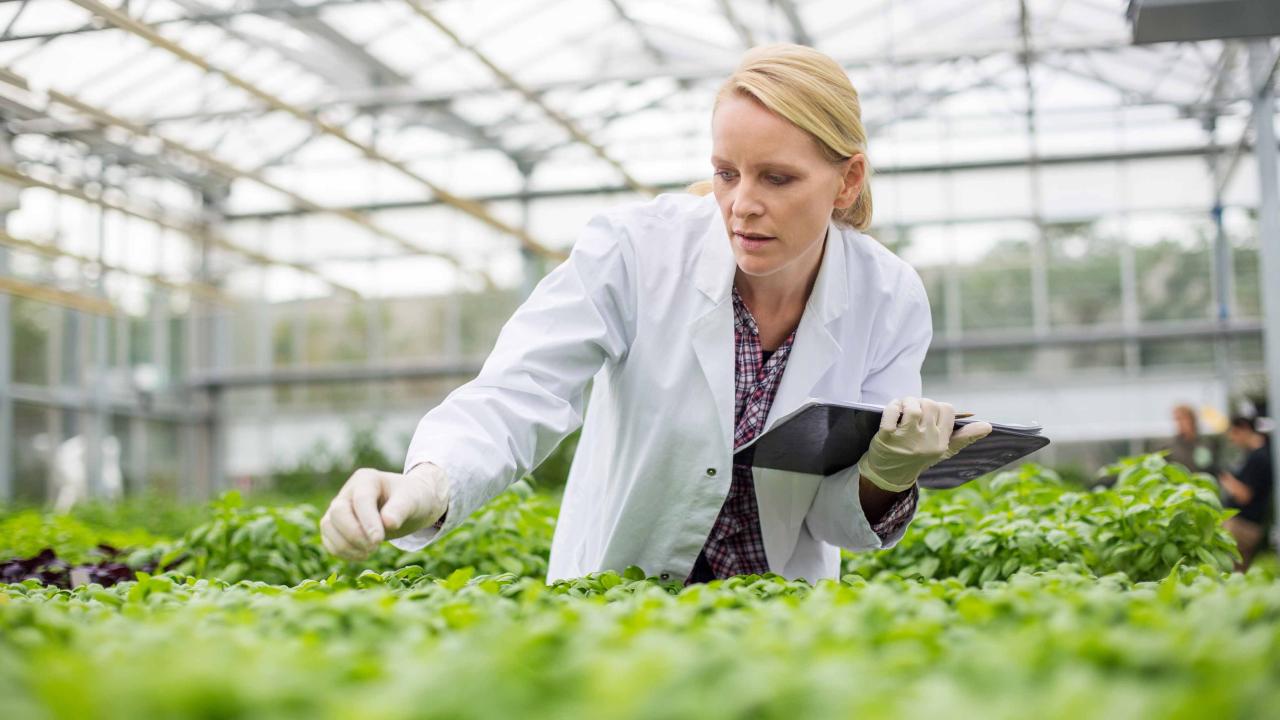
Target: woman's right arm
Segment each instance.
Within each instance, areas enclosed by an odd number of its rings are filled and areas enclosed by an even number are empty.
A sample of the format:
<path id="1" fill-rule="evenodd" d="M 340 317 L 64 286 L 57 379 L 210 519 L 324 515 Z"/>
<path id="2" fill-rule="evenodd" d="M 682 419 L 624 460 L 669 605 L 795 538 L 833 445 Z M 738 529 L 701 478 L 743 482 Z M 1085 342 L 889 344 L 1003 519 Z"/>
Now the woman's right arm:
<path id="1" fill-rule="evenodd" d="M 568 259 L 545 277 L 504 326 L 478 377 L 458 388 L 420 420 L 408 450 L 404 474 L 383 473 L 388 490 L 380 495 L 367 489 L 355 492 L 371 476 L 358 470 L 331 504 L 321 529 L 366 555 L 389 534 L 385 523 L 376 528 L 379 507 L 370 497 L 391 505 L 398 487 L 417 494 L 444 493 L 448 513 L 441 528 L 429 527 L 445 509 L 436 509 L 428 502 L 410 504 L 436 514 L 430 518 L 410 517 L 410 523 L 424 521 L 420 529 L 393 542 L 406 551 L 420 548 L 451 531 L 469 515 L 535 467 L 569 434 L 582 424 L 586 384 L 606 363 L 622 361 L 634 337 L 636 309 L 635 258 L 629 235 L 606 215 L 597 215 L 585 226 Z M 429 462 L 443 472 L 424 473 L 414 469 Z M 442 487 L 422 488 L 423 478 Z"/>

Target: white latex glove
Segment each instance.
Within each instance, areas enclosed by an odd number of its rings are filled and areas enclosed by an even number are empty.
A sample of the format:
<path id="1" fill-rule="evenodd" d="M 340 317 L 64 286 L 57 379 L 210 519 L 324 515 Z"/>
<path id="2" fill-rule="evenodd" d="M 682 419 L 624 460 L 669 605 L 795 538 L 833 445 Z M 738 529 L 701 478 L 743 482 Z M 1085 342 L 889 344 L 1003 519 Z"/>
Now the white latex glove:
<path id="1" fill-rule="evenodd" d="M 909 489 L 926 469 L 954 455 L 991 432 L 991 425 L 986 422 L 969 423 L 954 431 L 955 413 L 952 405 L 921 398 L 907 397 L 889 403 L 884 409 L 880 427 L 858 465 L 860 473 L 876 486 L 890 492 L 901 492 Z"/>
<path id="2" fill-rule="evenodd" d="M 333 500 L 320 522 L 323 546 L 331 553 L 348 560 L 361 560 L 369 556 L 383 540 L 407 535 L 435 523 L 448 509 L 448 485 L 444 471 L 433 463 L 422 463 L 405 474 L 387 472 L 366 468 L 356 470 Z"/>

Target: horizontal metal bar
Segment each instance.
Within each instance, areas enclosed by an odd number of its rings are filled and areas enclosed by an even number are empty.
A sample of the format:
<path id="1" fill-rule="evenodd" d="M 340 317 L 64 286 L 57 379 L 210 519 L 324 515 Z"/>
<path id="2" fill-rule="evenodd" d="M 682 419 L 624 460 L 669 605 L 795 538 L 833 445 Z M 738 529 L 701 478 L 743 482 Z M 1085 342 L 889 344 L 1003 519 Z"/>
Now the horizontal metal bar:
<path id="1" fill-rule="evenodd" d="M 1226 150 L 1228 146 L 1206 145 L 1116 153 L 1089 153 L 1042 156 L 1035 160 L 1041 166 L 1069 165 L 1108 162 L 1154 160 L 1205 156 Z M 1008 158 L 980 161 L 907 165 L 876 168 L 876 175 L 887 176 L 945 172 L 972 172 L 1023 167 L 1029 164 L 1028 158 Z M 620 195 L 634 192 L 627 185 L 593 186 L 492 194 L 472 198 L 473 202 L 484 203 L 598 195 Z M 343 208 L 350 211 L 365 212 L 432 207 L 441 204 L 435 199 L 425 199 L 363 204 Z M 258 220 L 305 215 L 306 211 L 296 208 L 287 210 L 226 214 L 225 221 Z M 660 183 L 655 186 L 662 191 L 680 191 L 701 177 L 683 181 Z"/>
<path id="2" fill-rule="evenodd" d="M 1073 346 L 1132 341 L 1143 342 L 1207 339 L 1226 339 L 1262 335 L 1262 322 L 1258 320 L 1240 320 L 1224 323 L 1205 321 L 1147 324 L 1134 328 L 1125 328 L 1121 326 L 1054 328 L 1049 335 L 1035 335 L 1029 328 L 999 332 L 974 333 L 955 338 L 936 337 L 930 346 L 932 351 L 988 349 L 1009 349 L 1023 347 Z"/>
<path id="3" fill-rule="evenodd" d="M 957 339 L 935 338 L 930 350 L 938 351 L 1013 348 L 1032 346 L 1055 346 L 1088 345 L 1120 341 L 1148 341 L 1247 337 L 1261 334 L 1260 321 L 1238 321 L 1225 324 L 1213 322 L 1174 323 L 1147 325 L 1134 329 L 1115 327 L 1055 329 L 1052 336 L 1036 336 L 1028 330 L 974 335 Z M 470 378 L 479 373 L 484 358 L 450 358 L 422 363 L 376 366 L 353 366 L 345 365 L 232 372 L 192 376 L 186 384 L 193 389 L 233 389 L 263 386 L 382 382 L 449 377 Z"/>
<path id="4" fill-rule="evenodd" d="M 144 402 L 141 397 L 115 394 L 108 394 L 105 398 L 107 411 L 113 414 L 150 419 L 184 422 L 206 422 L 209 414 L 195 409 L 175 398 L 154 397 Z M 45 386 L 26 383 L 14 383 L 9 386 L 11 399 L 20 403 L 72 410 L 86 410 L 97 406 L 97 399 L 87 391 L 79 388 L 60 386 Z"/>
<path id="5" fill-rule="evenodd" d="M 70 258 L 86 265 L 97 265 L 104 271 L 134 277 L 171 290 L 186 291 L 207 299 L 226 304 L 234 303 L 234 299 L 208 284 L 195 282 L 178 282 L 167 280 L 157 273 L 145 273 L 128 269 L 85 255 L 69 251 L 48 243 L 44 243 L 13 237 L 0 228 L 0 244 L 22 251 L 27 251 L 49 258 Z"/>
<path id="6" fill-rule="evenodd" d="M 116 315 L 116 308 L 112 303 L 102 298 L 60 289 L 46 285 L 28 282 L 9 277 L 0 277 L 0 292 L 15 297 L 52 304 L 95 315 Z"/>
<path id="7" fill-rule="evenodd" d="M 238 245 L 220 236 L 194 226 L 187 222 L 173 220 L 107 200 L 100 193 L 96 196 L 87 193 L 80 189 L 42 180 L 26 174 L 14 167 L 0 163 L 0 179 L 6 179 L 22 187 L 36 187 L 77 199 L 84 202 L 131 216 L 183 234 L 193 238 L 206 237 L 215 245 L 224 250 L 235 253 L 260 264 L 288 267 L 318 279 L 337 290 L 355 297 L 360 297 L 358 290 L 332 280 L 305 264 L 275 259 L 253 250 Z"/>
<path id="8" fill-rule="evenodd" d="M 632 84 L 655 79 L 670 79 L 679 84 L 718 83 L 731 74 L 734 69 L 732 65 L 710 66 L 704 64 L 645 68 L 610 74 L 583 73 L 576 77 L 529 83 L 529 89 L 537 94 L 561 90 L 575 91 L 610 83 Z M 399 105 L 448 105 L 462 99 L 510 92 L 499 83 L 483 83 L 444 92 L 410 88 L 370 88 L 298 106 L 313 113 L 333 105 L 350 105 L 364 108 Z M 844 59 L 840 64 L 848 71 L 873 71 L 888 67 L 903 67 L 921 64 L 947 65 L 964 60 L 981 60 L 994 55 L 1016 55 L 1022 51 L 1019 46 L 1003 44 L 959 52 L 902 53 L 874 58 Z M 1134 51 L 1133 45 L 1123 42 L 1070 43 L 1037 47 L 1037 56 L 1104 52 Z M 156 117 L 151 122 L 160 123 L 261 114 L 264 108 L 247 105 L 240 108 Z"/>
<path id="9" fill-rule="evenodd" d="M 229 389 L 277 385 L 381 382 L 410 379 L 426 379 L 446 377 L 475 377 L 485 360 L 481 358 L 454 358 L 410 364 L 381 366 L 359 366 L 343 365 L 297 368 L 278 368 L 266 371 L 227 372 L 205 375 L 192 375 L 186 384 L 193 389 L 225 388 Z"/>
<path id="10" fill-rule="evenodd" d="M 250 8 L 217 12 L 202 12 L 167 19 L 152 21 L 150 25 L 157 27 L 174 24 L 187 24 L 208 23 L 218 25 L 241 16 L 254 15 L 314 16 L 327 7 L 378 3 L 384 0 L 326 0 L 310 5 L 257 3 Z M 116 30 L 115 26 L 90 23 L 65 29 L 12 35 L 0 39 L 0 43 L 28 40 L 49 40 L 63 36 Z M 1 4 L 11 0 L 0 0 Z M 47 2 L 52 0 L 35 0 Z"/>

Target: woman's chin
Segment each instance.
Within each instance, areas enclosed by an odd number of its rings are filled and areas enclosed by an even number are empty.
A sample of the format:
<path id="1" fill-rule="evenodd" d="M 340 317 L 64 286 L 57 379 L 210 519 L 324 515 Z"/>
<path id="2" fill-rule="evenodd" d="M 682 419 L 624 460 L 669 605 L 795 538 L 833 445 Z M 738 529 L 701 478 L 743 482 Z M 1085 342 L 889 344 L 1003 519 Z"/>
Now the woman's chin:
<path id="1" fill-rule="evenodd" d="M 766 276 L 771 274 L 778 270 L 780 263 L 773 259 L 760 257 L 755 255 L 745 254 L 740 254 L 736 257 L 738 269 L 743 273 L 750 276 Z"/>

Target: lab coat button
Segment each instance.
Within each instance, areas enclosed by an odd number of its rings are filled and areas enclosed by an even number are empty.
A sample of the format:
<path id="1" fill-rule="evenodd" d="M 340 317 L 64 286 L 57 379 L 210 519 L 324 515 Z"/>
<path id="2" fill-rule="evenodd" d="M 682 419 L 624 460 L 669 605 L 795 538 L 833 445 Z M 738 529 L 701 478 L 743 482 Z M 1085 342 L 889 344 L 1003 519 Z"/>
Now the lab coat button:
<path id="1" fill-rule="evenodd" d="M 716 476 L 717 472 L 716 468 L 713 467 L 706 470 L 706 474 L 708 477 L 712 477 Z"/>

